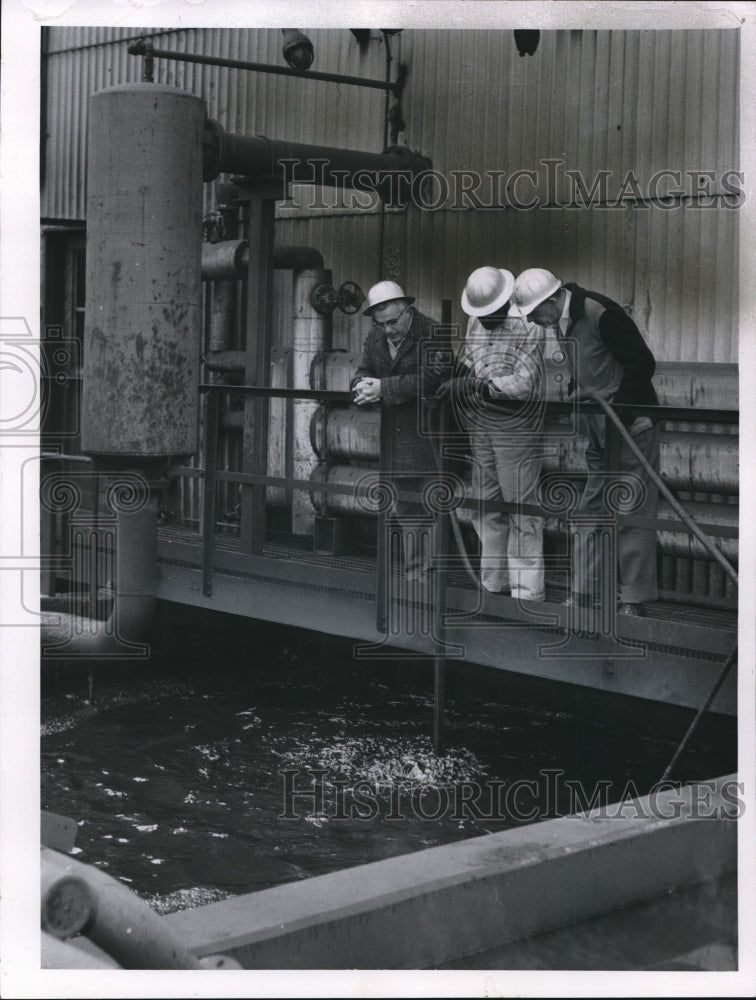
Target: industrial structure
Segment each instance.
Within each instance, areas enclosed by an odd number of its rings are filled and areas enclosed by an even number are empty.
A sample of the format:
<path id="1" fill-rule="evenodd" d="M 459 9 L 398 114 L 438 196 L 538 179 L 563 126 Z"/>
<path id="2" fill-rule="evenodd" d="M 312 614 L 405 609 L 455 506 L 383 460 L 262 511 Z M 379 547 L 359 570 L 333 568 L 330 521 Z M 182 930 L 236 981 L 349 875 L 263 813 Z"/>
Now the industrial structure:
<path id="1" fill-rule="evenodd" d="M 170 602 L 351 637 L 355 660 L 416 658 L 435 664 L 435 745 L 443 740 L 444 664 L 452 658 L 584 689 L 733 716 L 736 710 L 738 482 L 738 211 L 743 199 L 738 143 L 738 30 L 632 31 L 259 30 L 43 28 L 41 172 L 45 404 L 41 477 L 43 660 L 146 658 L 157 601 Z M 397 530 L 381 475 L 392 447 L 390 423 L 379 411 L 353 407 L 349 388 L 368 326 L 360 313 L 365 291 L 382 277 L 399 281 L 446 338 L 465 334 L 458 298 L 468 272 L 489 263 L 517 272 L 536 265 L 612 297 L 631 314 L 658 360 L 655 381 L 663 424 L 661 476 L 670 493 L 650 526 L 657 530 L 661 595 L 645 617 L 618 620 L 613 610 L 574 612 L 562 604 L 583 451 L 562 350 L 547 338 L 546 457 L 539 511 L 546 517 L 547 600 L 536 605 L 481 591 L 475 580 L 465 439 L 453 430 L 445 410 L 417 409 L 425 431 L 435 439 L 439 464 L 416 529 L 432 551 L 434 571 L 426 584 L 409 587 L 395 564 Z M 405 947 L 418 908 L 461 899 L 471 915 L 469 942 L 423 941 L 423 962 L 434 967 L 484 945 L 473 916 L 490 887 L 527 896 L 547 867 L 565 884 L 563 909 L 527 911 L 529 935 L 589 917 L 611 903 L 572 897 L 569 854 L 595 876 L 621 839 L 628 856 L 605 891 L 620 906 L 703 880 L 729 878 L 735 866 L 734 828 L 727 815 L 716 824 L 636 821 L 615 836 L 563 821 L 440 850 L 412 865 L 401 858 L 372 868 L 358 892 L 336 876 L 310 893 L 336 900 L 327 914 L 296 886 L 270 891 L 274 917 L 238 928 L 249 899 L 211 909 L 211 942 L 203 918 L 177 914 L 169 921 L 196 955 L 223 953 L 250 967 L 287 961 L 275 949 L 297 948 L 292 965 L 312 965 L 308 942 L 352 941 L 354 918 L 374 921 L 376 941 L 400 914 L 387 955 L 365 949 L 354 964 L 412 966 Z M 504 937 L 484 939 L 487 948 L 524 934 L 515 920 Z M 710 872 L 699 869 L 705 851 L 718 852 Z"/>
<path id="2" fill-rule="evenodd" d="M 42 485 L 46 627 L 42 656 L 77 656 L 83 647 L 114 657 L 143 655 L 156 598 L 354 636 L 357 655 L 455 656 L 509 670 L 697 708 L 731 652 L 735 634 L 738 494 L 737 397 L 737 227 L 742 181 L 738 168 L 737 31 L 552 31 L 524 43 L 506 31 L 284 31 L 290 68 L 283 63 L 280 31 L 186 29 L 143 34 L 107 28 L 49 28 L 43 32 L 42 224 L 48 386 Z M 569 627 L 561 604 L 571 501 L 545 502 L 550 590 L 546 605 L 528 607 L 474 588 L 444 521 L 465 519 L 465 476 L 440 467 L 437 489 L 452 496 L 427 509 L 440 578 L 422 594 L 404 594 L 389 565 L 391 522 L 380 502 L 381 413 L 354 409 L 347 391 L 367 328 L 359 313 L 363 290 L 380 277 L 399 279 L 444 332 L 464 333 L 457 298 L 468 270 L 491 261 L 517 271 L 536 263 L 615 298 L 631 313 L 659 361 L 655 382 L 663 409 L 662 477 L 712 540 L 707 548 L 663 501 L 657 519 L 662 600 L 642 621 L 577 621 Z M 582 449 L 566 388 L 565 357 L 548 341 L 547 475 L 575 480 Z M 734 676 L 718 692 L 715 711 L 735 711 Z"/>

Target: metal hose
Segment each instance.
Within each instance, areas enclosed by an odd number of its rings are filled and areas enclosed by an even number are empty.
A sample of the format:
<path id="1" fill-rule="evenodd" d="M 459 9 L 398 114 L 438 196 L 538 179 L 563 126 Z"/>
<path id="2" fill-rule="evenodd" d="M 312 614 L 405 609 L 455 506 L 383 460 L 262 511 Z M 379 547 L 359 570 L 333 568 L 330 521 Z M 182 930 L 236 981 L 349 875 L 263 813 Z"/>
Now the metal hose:
<path id="1" fill-rule="evenodd" d="M 465 570 L 476 587 L 479 585 L 479 578 L 470 560 L 465 544 L 456 510 L 452 509 L 449 513 L 452 530 L 457 548 Z M 431 442 L 436 468 L 440 475 L 443 471 L 441 457 L 439 452 L 436 435 L 431 435 Z M 444 407 L 448 406 L 448 400 L 440 400 L 440 405 L 438 413 L 437 428 L 438 433 L 442 427 L 446 426 L 446 421 L 441 419 L 441 413 Z"/>

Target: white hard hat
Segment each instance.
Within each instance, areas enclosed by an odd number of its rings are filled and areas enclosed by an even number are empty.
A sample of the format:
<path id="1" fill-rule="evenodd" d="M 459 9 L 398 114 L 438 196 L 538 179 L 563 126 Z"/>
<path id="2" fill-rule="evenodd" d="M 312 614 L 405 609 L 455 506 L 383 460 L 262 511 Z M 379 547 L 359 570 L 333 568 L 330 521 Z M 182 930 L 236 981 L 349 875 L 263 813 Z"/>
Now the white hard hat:
<path id="1" fill-rule="evenodd" d="M 562 285 L 561 281 L 551 272 L 542 268 L 532 268 L 524 271 L 517 277 L 512 297 L 510 313 L 516 316 L 527 317 L 536 307 L 558 291 Z"/>
<path id="2" fill-rule="evenodd" d="M 494 313 L 510 299 L 514 285 L 514 276 L 510 271 L 490 266 L 484 266 L 473 271 L 468 277 L 465 288 L 462 294 L 461 303 L 464 312 L 470 316 L 484 316 Z"/>
<path id="3" fill-rule="evenodd" d="M 368 293 L 368 305 L 363 311 L 363 315 L 371 316 L 375 308 L 391 301 L 398 300 L 403 300 L 410 304 L 414 302 L 416 298 L 405 295 L 404 291 L 398 283 L 388 280 L 383 280 L 371 287 Z"/>

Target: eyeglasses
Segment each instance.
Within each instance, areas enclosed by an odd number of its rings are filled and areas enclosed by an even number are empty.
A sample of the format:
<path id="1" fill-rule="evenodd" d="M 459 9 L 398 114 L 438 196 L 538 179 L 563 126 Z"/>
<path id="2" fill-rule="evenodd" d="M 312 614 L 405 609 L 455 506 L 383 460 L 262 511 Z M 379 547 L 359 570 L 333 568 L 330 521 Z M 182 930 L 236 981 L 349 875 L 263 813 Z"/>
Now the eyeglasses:
<path id="1" fill-rule="evenodd" d="M 395 317 L 384 321 L 373 320 L 374 325 L 382 329 L 395 328 L 406 313 L 410 309 L 411 305 L 409 303 L 402 311 L 402 312 Z"/>

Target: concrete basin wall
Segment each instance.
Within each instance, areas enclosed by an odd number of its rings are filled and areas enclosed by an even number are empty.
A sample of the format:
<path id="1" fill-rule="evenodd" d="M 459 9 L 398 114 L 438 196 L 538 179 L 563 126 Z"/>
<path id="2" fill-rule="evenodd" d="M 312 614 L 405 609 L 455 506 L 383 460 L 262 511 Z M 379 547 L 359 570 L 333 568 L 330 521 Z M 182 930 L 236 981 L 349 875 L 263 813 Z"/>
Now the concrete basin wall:
<path id="1" fill-rule="evenodd" d="M 165 917 L 190 949 L 200 956 L 217 952 L 233 957 L 247 969 L 422 969 L 561 927 L 722 876 L 736 869 L 737 817 L 742 810 L 742 789 L 733 775 L 680 789 L 670 789 L 633 801 L 513 829 L 296 882 Z"/>

